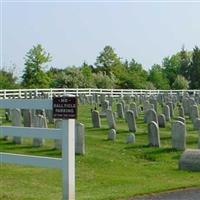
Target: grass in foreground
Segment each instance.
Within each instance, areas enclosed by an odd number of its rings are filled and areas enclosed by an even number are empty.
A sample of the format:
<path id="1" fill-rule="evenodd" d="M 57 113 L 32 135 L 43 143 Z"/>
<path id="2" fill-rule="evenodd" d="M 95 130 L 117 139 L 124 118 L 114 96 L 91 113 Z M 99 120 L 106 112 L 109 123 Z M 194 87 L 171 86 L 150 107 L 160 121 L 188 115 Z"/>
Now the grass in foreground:
<path id="1" fill-rule="evenodd" d="M 137 124 L 138 130 L 136 134 L 136 144 L 125 144 L 125 140 L 128 133 L 127 124 L 122 120 L 117 120 L 117 139 L 114 143 L 107 140 L 107 136 L 108 130 L 106 120 L 102 120 L 102 129 L 95 129 L 91 127 L 90 110 L 91 106 L 85 105 L 79 106 L 79 121 L 85 124 L 86 130 L 86 156 L 76 156 L 76 199 L 81 200 L 103 200 L 126 199 L 131 196 L 148 193 L 157 192 L 173 189 L 188 187 L 200 186 L 200 173 L 196 172 L 178 171 L 178 161 L 182 152 L 171 149 L 171 125 L 168 121 L 166 128 L 160 128 L 161 144 L 163 148 L 153 148 L 147 146 L 147 125 L 143 123 L 143 114 L 137 120 Z M 62 195 L 61 174 L 60 170 L 1 164 L 0 169 L 0 199 L 5 200 L 56 200 L 61 199 Z M 60 152 L 52 148 L 52 141 L 48 141 L 46 146 L 42 148 L 34 148 L 30 146 L 30 141 L 26 140 L 24 145 L 15 145 L 8 141 L 0 140 L 0 151 L 36 155 L 42 155 L 47 156 L 60 157 Z M 187 119 L 187 148 L 197 148 L 198 133 L 192 129 L 191 121 Z"/>

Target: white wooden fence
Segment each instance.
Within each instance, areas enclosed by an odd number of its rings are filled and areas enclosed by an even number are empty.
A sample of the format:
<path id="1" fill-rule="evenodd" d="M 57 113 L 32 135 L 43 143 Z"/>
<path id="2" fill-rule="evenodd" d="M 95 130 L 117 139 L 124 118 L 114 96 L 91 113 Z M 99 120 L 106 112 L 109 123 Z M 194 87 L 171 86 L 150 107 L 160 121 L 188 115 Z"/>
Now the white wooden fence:
<path id="1" fill-rule="evenodd" d="M 75 143 L 74 139 L 75 131 L 75 119 L 70 119 L 68 120 L 62 120 L 62 128 L 60 129 L 35 128 L 17 127 L 0 126 L 0 136 L 14 136 L 34 138 L 57 139 L 62 141 L 62 158 L 54 158 L 37 156 L 33 156 L 16 154 L 0 152 L 0 162 L 5 163 L 27 165 L 43 167 L 58 168 L 62 170 L 63 184 L 63 200 L 75 200 Z M 48 109 L 48 110 L 52 109 L 52 100 L 48 99 L 0 99 L 0 108 L 7 108 L 11 109 L 15 108 L 26 109 Z"/>
<path id="2" fill-rule="evenodd" d="M 159 94 L 166 93 L 171 94 L 182 93 L 187 92 L 200 93 L 200 90 L 154 90 L 134 89 L 107 89 L 87 88 L 49 88 L 47 89 L 20 89 L 4 90 L 0 90 L 0 99 L 5 98 L 3 99 L 10 98 L 14 98 L 12 97 L 19 98 L 32 98 L 32 97 L 44 94 L 48 94 L 50 98 L 55 95 L 63 95 L 70 94 L 78 96 L 81 94 L 86 94 L 84 95 L 90 96 L 93 94 L 102 94 L 114 96 L 134 95 L 137 94 L 149 94 L 147 95 L 154 94 Z"/>

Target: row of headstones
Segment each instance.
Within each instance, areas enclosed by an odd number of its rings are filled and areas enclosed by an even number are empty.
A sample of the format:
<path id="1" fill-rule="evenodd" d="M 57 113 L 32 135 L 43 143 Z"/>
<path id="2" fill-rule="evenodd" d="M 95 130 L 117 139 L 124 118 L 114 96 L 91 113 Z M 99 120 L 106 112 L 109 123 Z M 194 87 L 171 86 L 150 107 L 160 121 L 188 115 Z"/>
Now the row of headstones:
<path id="1" fill-rule="evenodd" d="M 173 102 L 180 101 L 185 97 L 189 98 L 190 96 L 188 92 L 185 92 L 185 94 L 176 93 L 172 94 L 167 93 L 163 94 L 151 95 L 147 94 L 138 94 L 126 95 L 122 95 L 114 96 L 110 94 L 109 95 L 101 94 L 94 94 L 94 93 L 90 95 L 83 94 L 79 94 L 79 102 L 82 104 L 101 104 L 106 100 L 108 100 L 110 105 L 112 105 L 112 102 L 116 100 L 117 101 L 120 99 L 125 101 L 128 104 L 133 101 L 137 103 L 141 104 L 148 99 L 150 99 L 152 104 L 154 100 L 155 100 L 160 103 L 171 101 Z M 196 94 L 190 97 L 194 98 L 197 103 L 200 103 L 200 94 L 196 93 Z"/>
<path id="2" fill-rule="evenodd" d="M 148 108 L 148 105 L 144 116 L 144 120 L 148 125 L 148 137 L 150 146 L 160 146 L 160 145 L 159 127 L 165 127 L 165 120 L 170 121 L 171 117 L 173 117 L 174 104 L 172 102 L 168 102 L 163 108 L 163 112 L 164 114 L 157 115 L 156 111 L 154 110 L 154 106 Z M 180 150 L 184 150 L 186 147 L 186 134 L 185 121 L 184 116 L 185 118 L 183 107 L 179 105 L 178 110 L 179 116 L 177 119 L 177 121 L 172 124 L 172 131 L 171 129 L 172 137 L 172 148 L 174 148 Z M 193 122 L 194 121 L 195 121 L 196 129 L 200 131 L 200 121 L 198 117 L 199 116 L 198 111 L 198 106 L 196 105 L 192 105 L 191 107 L 190 116 Z M 198 146 L 200 148 L 199 143 Z"/>
<path id="3" fill-rule="evenodd" d="M 108 133 L 108 135 L 107 139 L 110 140 L 115 141 L 117 137 L 116 130 L 114 129 L 110 129 Z M 135 134 L 133 133 L 129 133 L 126 138 L 125 142 L 128 143 L 135 143 Z"/>
<path id="4" fill-rule="evenodd" d="M 126 113 L 126 121 L 128 125 L 128 130 L 131 132 L 136 132 L 137 129 L 135 115 L 134 111 L 130 110 L 129 109 Z M 111 109 L 109 109 L 105 111 L 106 119 L 107 119 L 108 127 L 111 129 L 115 129 L 117 128 L 116 121 L 116 116 Z M 101 128 L 101 119 L 99 111 L 95 110 L 92 110 L 91 113 L 92 122 L 93 128 Z"/>
<path id="5" fill-rule="evenodd" d="M 161 127 L 165 127 L 165 120 L 169 121 L 173 115 L 174 104 L 172 102 L 168 102 L 168 105 L 164 105 L 163 110 L 164 114 L 160 114 L 157 119 L 157 115 L 154 109 L 154 105 L 150 104 L 149 103 L 150 107 L 146 106 L 146 108 L 144 105 L 145 117 L 145 122 L 148 123 L 148 132 L 149 144 L 152 146 L 160 146 L 160 141 L 159 130 L 158 126 Z M 178 121 L 173 124 L 172 127 L 172 147 L 178 149 L 184 149 L 185 147 L 185 140 L 186 134 L 185 127 L 184 110 L 182 106 L 179 106 L 179 116 L 177 119 Z M 113 128 L 109 133 L 109 135 L 114 136 L 109 138 L 115 138 L 116 136 L 115 132 L 116 126 L 115 119 L 111 110 L 106 110 L 106 116 L 108 121 L 109 127 L 109 128 Z M 198 109 L 197 105 L 193 105 L 191 108 L 191 114 L 192 121 L 195 121 L 196 129 L 200 130 L 200 121 L 198 117 Z M 127 120 L 129 127 L 129 130 L 135 132 L 136 130 L 135 119 L 134 115 L 135 115 L 133 111 L 128 111 L 127 114 Z M 93 127 L 98 128 L 100 127 L 100 119 L 98 111 L 92 111 L 92 117 Z M 117 104 L 117 110 L 119 110 L 118 114 L 122 117 L 124 117 L 123 112 L 123 108 L 122 104 Z M 176 131 L 180 132 L 179 137 L 177 137 Z M 147 108 L 153 108 L 151 109 L 147 110 L 149 109 Z M 183 125 L 184 127 L 181 126 Z"/>
<path id="6" fill-rule="evenodd" d="M 185 126 L 184 121 L 177 121 L 172 124 L 172 148 L 174 148 L 180 150 L 184 150 L 186 146 L 186 130 Z M 160 135 L 159 130 L 158 121 L 149 121 L 148 124 L 148 136 L 149 146 L 161 147 L 160 146 Z M 108 139 L 114 141 L 116 138 L 116 127 L 112 111 L 108 110 L 107 111 L 107 115 L 110 121 L 110 124 L 112 124 L 112 128 L 110 125 L 111 130 L 108 133 Z M 100 118 L 98 112 L 99 111 L 92 111 L 92 114 L 93 124 L 95 128 L 100 128 Z M 129 129 L 129 131 L 135 132 L 136 130 L 135 126 L 133 126 L 134 118 L 134 114 L 132 111 L 128 111 L 128 113 L 130 116 L 128 118 L 128 124 L 130 123 L 133 129 Z M 127 137 L 126 142 L 129 143 L 134 143 L 135 141 L 135 135 L 132 133 L 130 133 Z M 93 119 L 98 119 L 98 123 L 96 120 Z"/>
<path id="7" fill-rule="evenodd" d="M 162 124 L 165 120 L 165 116 L 168 117 L 168 122 L 172 116 L 173 118 L 173 113 L 174 105 L 170 101 L 169 104 L 164 106 L 163 110 L 164 114 L 165 115 L 159 115 L 158 118 L 154 109 L 147 110 L 146 115 L 148 126 L 149 140 L 150 144 L 154 142 L 152 141 L 158 141 L 156 142 L 158 147 L 159 145 L 159 133 L 158 124 L 160 128 L 164 124 Z M 185 121 L 184 116 L 185 118 L 184 109 L 180 104 L 178 108 L 179 116 L 177 119 L 177 121 L 172 124 L 172 147 L 180 150 L 184 150 L 186 147 L 186 134 Z M 199 117 L 198 106 L 194 104 L 194 102 L 192 98 L 188 98 L 188 102 L 191 102 L 187 105 L 190 107 L 190 112 L 188 113 L 193 123 L 193 125 L 196 130 L 200 130 L 200 121 Z M 198 141 L 198 148 L 200 148 L 200 145 Z"/>
<path id="8" fill-rule="evenodd" d="M 6 112 L 9 112 L 9 117 L 8 117 L 11 121 L 11 125 L 21 127 L 22 125 L 22 120 L 24 124 L 24 127 L 33 127 L 44 128 L 48 128 L 48 125 L 46 115 L 44 111 L 45 110 L 33 110 L 21 109 L 23 110 L 17 109 L 13 109 Z M 85 129 L 83 124 L 76 122 L 75 133 L 75 152 L 78 154 L 85 154 Z M 38 138 L 33 138 L 33 143 L 31 144 L 35 147 L 39 147 L 44 145 L 46 140 Z M 13 137 L 13 143 L 18 144 L 22 144 L 22 142 L 23 142 L 21 137 Z M 62 120 L 58 119 L 54 121 L 55 125 L 55 128 L 61 128 L 61 124 Z M 62 145 L 60 140 L 55 140 L 55 148 L 60 150 Z M 4 137 L 5 140 L 8 137 Z M 49 112 L 50 113 L 48 110 L 47 113 Z M 22 119 L 23 116 L 23 121 Z"/>
<path id="9" fill-rule="evenodd" d="M 125 118 L 127 122 L 126 116 L 127 117 L 126 113 L 130 110 L 129 109 L 133 111 L 135 115 L 136 119 L 137 117 L 139 112 L 141 112 L 140 107 L 137 106 L 136 103 L 131 103 L 129 107 L 129 105 L 125 105 L 125 103 L 123 100 L 122 103 L 117 103 L 117 113 L 113 113 L 116 114 L 113 116 L 117 116 L 121 118 Z M 190 98 L 186 99 L 182 99 L 186 101 L 183 102 L 188 102 L 186 106 L 190 107 L 189 117 L 190 117 L 193 123 L 194 129 L 198 130 L 199 128 L 200 121 L 199 116 L 198 107 L 195 103 L 195 101 L 193 98 Z M 163 114 L 159 115 L 158 118 L 159 126 L 161 127 L 165 127 L 165 123 L 164 125 L 165 120 L 169 122 L 174 115 L 174 111 L 175 104 L 172 102 L 167 102 L 163 107 Z M 151 103 L 150 103 L 147 101 L 144 102 L 144 114 L 145 112 L 144 118 L 144 122 L 147 122 L 147 124 L 149 120 L 147 118 L 148 114 L 147 111 L 151 110 L 149 109 L 154 109 L 157 113 L 157 102 L 155 99 L 151 99 Z M 178 109 L 179 115 L 179 117 L 184 118 L 185 116 L 184 106 L 180 105 L 179 105 Z M 105 100 L 104 105 L 106 105 L 104 109 L 102 109 L 102 112 L 106 113 L 106 110 L 111 108 L 108 101 L 106 101 Z"/>
<path id="10" fill-rule="evenodd" d="M 115 120 L 117 117 L 122 118 L 128 123 L 128 127 L 129 131 L 134 132 L 136 132 L 137 127 L 135 117 L 136 119 L 141 111 L 140 107 L 136 105 L 137 104 L 132 102 L 130 105 L 125 105 L 125 103 L 117 103 L 117 112 L 112 112 L 111 108 L 108 101 L 104 101 L 104 105 L 108 105 L 101 111 L 100 115 L 97 110 L 93 110 L 92 113 L 92 123 L 94 128 L 100 128 L 101 126 L 101 122 L 100 117 L 105 116 L 107 119 L 109 128 L 112 128 L 116 129 L 116 124 Z M 163 114 L 159 115 L 157 120 L 157 115 L 155 111 L 154 110 L 154 105 L 149 103 L 147 104 L 145 101 L 144 108 L 144 122 L 147 123 L 154 121 L 159 124 L 159 127 L 165 127 L 165 120 L 169 121 L 173 112 L 173 107 L 171 106 L 165 105 L 163 109 Z M 103 115 L 101 114 L 104 113 Z"/>
<path id="11" fill-rule="evenodd" d="M 187 133 L 186 131 L 185 124 L 181 121 L 176 121 L 172 123 L 171 138 L 172 144 L 172 148 L 179 150 L 185 150 L 186 148 L 186 137 Z M 148 125 L 148 137 L 149 145 L 151 146 L 160 147 L 161 145 L 160 140 L 160 136 L 158 124 L 154 121 L 151 121 Z"/>
<path id="12" fill-rule="evenodd" d="M 129 105 L 125 105 L 125 103 L 117 103 L 117 112 L 112 112 L 112 107 L 110 106 L 108 101 L 104 101 L 104 105 L 108 105 L 99 113 L 97 110 L 92 111 L 92 123 L 94 128 L 100 128 L 101 126 L 101 122 L 100 117 L 104 117 L 103 116 L 107 118 L 109 128 L 116 128 L 116 124 L 115 119 L 118 117 L 124 119 L 128 123 L 128 127 L 129 131 L 134 132 L 136 132 L 137 127 L 135 118 L 136 119 L 141 111 L 141 108 L 138 106 L 133 102 Z M 169 121 L 171 119 L 171 115 L 170 113 L 173 113 L 173 108 L 171 108 L 171 112 L 170 111 L 170 107 L 167 105 L 164 106 L 163 111 L 164 114 L 159 115 L 157 120 L 157 115 L 155 111 L 154 110 L 154 105 L 149 103 L 144 105 L 144 121 L 145 123 L 149 123 L 151 121 L 155 121 L 157 124 L 159 121 L 159 126 L 161 127 L 165 127 L 165 120 Z"/>

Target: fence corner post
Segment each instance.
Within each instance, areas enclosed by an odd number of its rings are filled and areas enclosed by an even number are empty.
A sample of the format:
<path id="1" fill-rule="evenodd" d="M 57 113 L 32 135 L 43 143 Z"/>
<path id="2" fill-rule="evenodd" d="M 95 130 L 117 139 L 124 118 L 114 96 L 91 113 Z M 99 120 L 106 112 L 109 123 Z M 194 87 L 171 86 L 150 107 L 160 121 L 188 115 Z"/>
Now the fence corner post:
<path id="1" fill-rule="evenodd" d="M 63 120 L 62 123 L 63 134 L 62 139 L 62 164 L 63 192 L 63 200 L 75 200 L 75 119 L 70 119 L 66 120 Z"/>

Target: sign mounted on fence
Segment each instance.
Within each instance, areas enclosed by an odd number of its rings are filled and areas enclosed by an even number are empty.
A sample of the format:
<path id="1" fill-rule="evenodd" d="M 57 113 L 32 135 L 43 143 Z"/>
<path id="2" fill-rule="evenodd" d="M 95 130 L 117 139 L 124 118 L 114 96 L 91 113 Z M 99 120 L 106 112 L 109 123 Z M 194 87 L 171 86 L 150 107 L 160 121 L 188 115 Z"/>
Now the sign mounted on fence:
<path id="1" fill-rule="evenodd" d="M 76 119 L 77 117 L 77 97 L 69 97 L 63 96 L 65 97 L 53 97 L 53 118 L 64 119 Z"/>

